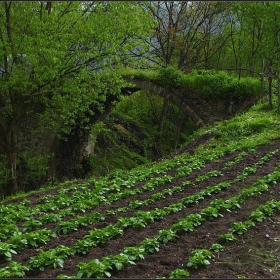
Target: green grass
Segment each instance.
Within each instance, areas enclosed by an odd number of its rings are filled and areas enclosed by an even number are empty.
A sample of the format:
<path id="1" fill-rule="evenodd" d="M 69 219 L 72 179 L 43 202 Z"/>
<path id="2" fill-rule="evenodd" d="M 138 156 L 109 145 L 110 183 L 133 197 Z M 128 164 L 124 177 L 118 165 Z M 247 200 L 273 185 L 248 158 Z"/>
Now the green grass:
<path id="1" fill-rule="evenodd" d="M 31 194 L 35 194 L 40 193 L 47 190 L 55 189 L 67 184 L 76 182 L 78 180 L 76 179 L 72 180 L 68 180 L 58 184 L 54 186 L 54 185 L 50 183 L 51 184 L 46 184 L 42 186 L 38 189 L 37 190 L 33 190 L 26 192 L 21 192 L 21 191 L 13 195 L 0 199 L 1 202 L 7 202 L 14 199 L 21 198 L 25 197 Z"/>
<path id="2" fill-rule="evenodd" d="M 211 132 L 216 134 L 217 136 L 209 141 L 207 144 L 208 148 L 215 146 L 220 146 L 218 147 L 227 146 L 231 147 L 234 149 L 244 149 L 253 148 L 257 146 L 267 144 L 274 140 L 280 139 L 280 115 L 274 110 L 263 110 L 266 108 L 266 104 L 259 103 L 253 106 L 250 110 L 231 119 L 224 121 L 220 122 L 218 125 L 200 129 L 197 133 L 197 136 L 207 132 Z"/>
<path id="3" fill-rule="evenodd" d="M 145 70 L 129 68 L 121 68 L 117 70 L 117 72 L 118 74 L 124 77 L 128 77 L 135 78 L 141 80 L 148 80 L 154 81 L 158 74 L 158 71 L 154 70 Z"/>
<path id="4" fill-rule="evenodd" d="M 116 71 L 117 74 L 125 78 L 129 78 L 147 81 L 150 81 L 166 88 L 177 88 L 186 89 L 207 99 L 216 100 L 220 100 L 222 99 L 227 100 L 232 98 L 241 102 L 247 100 L 249 96 L 255 98 L 259 95 L 260 83 L 259 79 L 248 77 L 243 77 L 240 79 L 234 76 L 230 75 L 225 71 L 205 70 L 195 70 L 187 74 L 171 66 L 167 66 L 156 70 L 146 70 L 126 68 L 121 68 Z"/>

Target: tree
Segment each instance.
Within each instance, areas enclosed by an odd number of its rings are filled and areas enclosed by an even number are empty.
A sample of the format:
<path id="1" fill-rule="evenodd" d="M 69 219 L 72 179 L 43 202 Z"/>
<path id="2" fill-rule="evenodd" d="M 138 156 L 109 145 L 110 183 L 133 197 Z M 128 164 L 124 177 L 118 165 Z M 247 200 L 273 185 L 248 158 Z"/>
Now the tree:
<path id="1" fill-rule="evenodd" d="M 198 66 L 207 67 L 211 67 L 211 59 L 220 49 L 224 45 L 228 38 L 223 33 L 225 24 L 227 21 L 227 15 L 231 3 L 212 2 L 180 1 L 160 1 L 156 2 L 150 2 L 149 7 L 157 23 L 153 39 L 154 47 L 153 52 L 158 59 L 161 65 L 173 65 L 179 69 L 188 71 Z"/>
<path id="2" fill-rule="evenodd" d="M 109 96 L 118 95 L 125 82 L 113 72 L 121 62 L 120 56 L 128 55 L 129 51 L 143 45 L 137 36 L 149 36 L 153 24 L 152 19 L 148 11 L 143 8 L 143 2 L 58 2 L 2 2 L 0 8 L 0 58 L 2 62 L 0 102 L 0 127 L 3 132 L 7 162 L 8 176 L 11 180 L 11 193 L 15 193 L 18 189 L 17 174 L 18 145 L 17 140 L 19 123 L 24 117 L 33 115 L 44 130 L 54 131 L 58 133 L 69 133 L 74 126 L 77 118 L 85 118 L 80 123 L 86 123 L 89 116 L 103 110 Z"/>
<path id="3" fill-rule="evenodd" d="M 273 109 L 272 94 L 271 85 L 273 77 L 278 79 L 278 110 L 280 107 L 280 48 L 279 42 L 280 30 L 280 2 L 266 2 L 265 5 L 265 12 L 262 14 L 263 18 L 262 18 L 265 28 L 265 37 L 263 41 L 261 54 L 268 62 L 268 67 L 269 73 L 268 71 L 269 91 L 269 103 L 270 109 Z M 273 68 L 274 70 L 275 73 L 273 73 Z"/>
<path id="4" fill-rule="evenodd" d="M 172 71 L 179 69 L 188 72 L 197 67 L 203 67 L 210 68 L 213 63 L 216 63 L 213 58 L 226 41 L 227 37 L 223 35 L 223 30 L 228 8 L 231 5 L 227 3 L 211 2 L 175 1 L 151 1 L 147 6 L 157 23 L 153 37 L 151 38 L 153 45 L 151 52 L 155 57 L 155 61 L 161 66 L 167 67 L 171 66 L 175 67 Z M 158 135 L 156 140 L 159 156 L 161 156 L 160 150 L 166 117 L 171 107 L 169 101 L 165 99 L 163 103 L 161 112 L 158 122 Z M 180 131 L 181 122 L 178 122 L 178 131 Z"/>
<path id="5" fill-rule="evenodd" d="M 266 70 L 269 87 L 268 94 L 269 108 L 273 109 L 272 96 L 272 79 L 275 78 L 275 74 L 279 73 L 280 66 L 279 61 L 279 56 L 280 50 L 279 45 L 280 23 L 279 25 L 280 18 L 279 14 L 280 10 L 279 2 L 253 2 L 251 3 L 234 3 L 233 8 L 233 12 L 238 28 L 235 30 L 239 33 L 235 33 L 232 42 L 242 41 L 242 48 L 238 51 L 242 54 L 243 60 L 243 67 L 249 67 L 253 77 L 258 71 L 262 76 Z"/>

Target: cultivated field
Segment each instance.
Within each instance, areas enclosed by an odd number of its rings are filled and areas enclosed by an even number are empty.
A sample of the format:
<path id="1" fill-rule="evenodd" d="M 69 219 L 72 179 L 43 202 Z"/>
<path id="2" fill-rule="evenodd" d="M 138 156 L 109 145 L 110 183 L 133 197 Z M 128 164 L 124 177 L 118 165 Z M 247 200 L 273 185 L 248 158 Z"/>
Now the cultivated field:
<path id="1" fill-rule="evenodd" d="M 147 165 L 128 171 L 116 171 L 103 178 L 68 182 L 54 188 L 4 202 L 0 209 L 1 222 L 0 233 L 0 277 L 56 278 L 168 278 L 280 278 L 280 140 L 273 140 L 269 143 L 240 149 L 235 145 L 227 145 L 215 146 L 215 134 L 205 133 L 184 147 L 175 155 L 152 165 Z"/>

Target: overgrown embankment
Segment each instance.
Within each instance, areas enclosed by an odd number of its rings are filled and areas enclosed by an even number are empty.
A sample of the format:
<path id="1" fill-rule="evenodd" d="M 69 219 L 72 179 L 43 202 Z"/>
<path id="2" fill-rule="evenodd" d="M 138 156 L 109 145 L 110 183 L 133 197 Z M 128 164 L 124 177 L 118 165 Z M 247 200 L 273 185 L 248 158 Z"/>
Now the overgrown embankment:
<path id="1" fill-rule="evenodd" d="M 143 163 L 151 162 L 167 155 L 179 149 L 187 141 L 191 139 L 193 133 L 198 129 L 189 115 L 181 108 L 156 93 L 142 90 L 122 98 L 105 121 L 100 122 L 93 127 L 94 141 L 93 139 L 94 152 L 87 158 L 80 167 L 78 174 L 83 175 L 91 173 L 100 176 L 118 168 L 133 168 Z M 119 73 L 124 77 L 129 77 L 132 82 L 130 90 L 133 86 L 133 81 L 140 80 L 161 86 L 173 95 L 175 90 L 180 90 L 181 97 L 188 103 L 210 124 L 214 120 L 220 121 L 231 117 L 248 109 L 257 100 L 260 89 L 260 80 L 246 77 L 240 79 L 223 71 L 205 70 L 196 71 L 186 74 L 169 66 L 158 71 L 145 71 L 125 69 Z"/>

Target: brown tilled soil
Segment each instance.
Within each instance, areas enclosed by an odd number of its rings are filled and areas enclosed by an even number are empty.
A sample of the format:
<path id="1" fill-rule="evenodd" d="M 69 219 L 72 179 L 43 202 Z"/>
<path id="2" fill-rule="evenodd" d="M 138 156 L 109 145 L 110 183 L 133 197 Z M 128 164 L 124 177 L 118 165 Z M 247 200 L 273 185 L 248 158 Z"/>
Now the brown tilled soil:
<path id="1" fill-rule="evenodd" d="M 258 223 L 243 235 L 237 236 L 237 241 L 229 242 L 222 241 L 218 235 L 227 233 L 232 222 L 243 221 L 247 220 L 251 212 L 259 205 L 271 199 L 280 200 L 280 184 L 276 183 L 268 191 L 248 200 L 238 208 L 230 212 L 223 213 L 223 216 L 210 221 L 205 221 L 192 232 L 183 234 L 173 241 L 166 244 L 160 245 L 160 249 L 157 253 L 146 255 L 144 259 L 119 271 L 112 271 L 112 278 L 145 278 L 168 277 L 171 271 L 177 268 L 187 269 L 190 273 L 190 278 L 280 278 L 280 212 L 275 213 L 273 217 L 267 218 L 264 222 Z M 261 146 L 254 152 L 250 152 L 238 163 L 226 169 L 222 169 L 228 161 L 233 160 L 241 151 L 229 154 L 218 160 L 207 164 L 202 168 L 194 171 L 187 177 L 175 179 L 171 182 L 153 191 L 143 193 L 127 199 L 122 199 L 109 205 L 100 205 L 93 209 L 105 215 L 105 221 L 81 228 L 77 231 L 54 238 L 41 248 L 47 250 L 62 244 L 70 247 L 74 245 L 78 239 L 82 238 L 91 230 L 95 228 L 101 228 L 116 222 L 119 217 L 131 217 L 136 210 L 132 209 L 126 212 L 113 215 L 107 214 L 106 210 L 127 206 L 132 199 L 144 200 L 150 198 L 151 194 L 155 193 L 163 189 L 178 186 L 185 180 L 195 182 L 196 177 L 212 170 L 222 170 L 223 176 L 213 177 L 185 188 L 182 192 L 173 194 L 150 205 L 139 208 L 139 210 L 148 210 L 165 207 L 208 186 L 217 184 L 223 181 L 231 181 L 247 166 L 251 166 L 269 152 L 279 148 L 279 141 L 271 145 Z M 123 235 L 112 240 L 101 246 L 91 249 L 87 255 L 74 255 L 66 260 L 63 268 L 47 267 L 44 272 L 37 271 L 28 272 L 26 278 L 56 278 L 57 274 L 76 275 L 76 266 L 78 262 L 85 262 L 97 258 L 101 260 L 106 255 L 120 253 L 125 246 L 133 246 L 137 245 L 146 238 L 155 236 L 159 230 L 168 228 L 179 219 L 193 213 L 197 213 L 209 205 L 212 200 L 216 198 L 226 199 L 238 194 L 241 189 L 252 185 L 259 178 L 273 172 L 274 168 L 280 163 L 280 152 L 278 152 L 253 174 L 249 175 L 244 182 L 233 184 L 226 190 L 207 198 L 195 205 L 185 208 L 181 211 L 167 216 L 162 220 L 150 223 L 146 228 L 141 229 L 129 228 L 124 231 Z M 227 247 L 224 252 L 214 253 L 214 258 L 210 261 L 210 265 L 204 268 L 195 269 L 186 267 L 191 250 L 201 248 L 208 249 L 213 243 L 220 243 Z M 14 256 L 13 260 L 25 264 L 30 257 L 38 254 L 38 249 L 24 249 L 20 254 Z M 191 154 L 197 145 L 191 144 L 179 152 L 187 152 Z M 24 198 L 32 200 L 32 205 L 36 205 L 39 195 L 34 194 Z M 41 194 L 57 194 L 57 189 L 47 191 Z M 174 176 L 176 170 L 170 170 L 165 174 Z M 52 229 L 56 225 L 50 224 L 44 228 Z M 135 188 L 139 187 L 146 182 L 135 184 Z M 209 135 L 204 139 L 200 139 L 201 143 L 208 139 Z M 0 266 L 3 267 L 8 263 L 2 262 Z M 16 199 L 13 203 L 18 202 L 23 199 Z"/>

